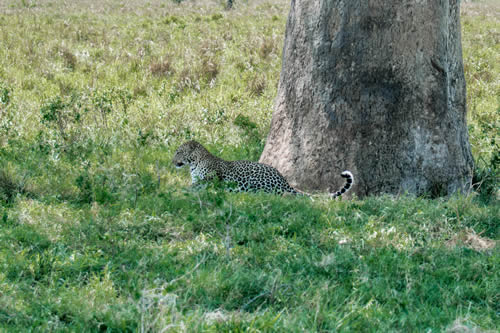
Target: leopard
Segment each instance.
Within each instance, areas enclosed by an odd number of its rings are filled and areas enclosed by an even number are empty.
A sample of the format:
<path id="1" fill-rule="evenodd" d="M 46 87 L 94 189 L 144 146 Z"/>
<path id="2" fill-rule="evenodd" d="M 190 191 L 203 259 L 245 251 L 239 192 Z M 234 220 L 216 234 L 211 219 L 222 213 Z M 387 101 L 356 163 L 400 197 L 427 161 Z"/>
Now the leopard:
<path id="1" fill-rule="evenodd" d="M 193 139 L 180 145 L 174 154 L 172 161 L 176 168 L 181 168 L 187 165 L 190 169 L 191 178 L 193 187 L 197 187 L 204 182 L 216 179 L 225 183 L 231 183 L 235 185 L 229 190 L 237 192 L 254 192 L 261 191 L 271 193 L 301 195 L 311 196 L 311 194 L 301 191 L 291 186 L 284 176 L 275 168 L 269 165 L 252 161 L 241 160 L 233 161 L 228 161 L 220 158 L 212 154 L 201 144 Z M 353 174 L 349 171 L 343 171 L 340 176 L 347 179 L 343 187 L 337 191 L 329 194 L 330 198 L 336 198 L 341 196 L 353 187 L 354 181 Z"/>

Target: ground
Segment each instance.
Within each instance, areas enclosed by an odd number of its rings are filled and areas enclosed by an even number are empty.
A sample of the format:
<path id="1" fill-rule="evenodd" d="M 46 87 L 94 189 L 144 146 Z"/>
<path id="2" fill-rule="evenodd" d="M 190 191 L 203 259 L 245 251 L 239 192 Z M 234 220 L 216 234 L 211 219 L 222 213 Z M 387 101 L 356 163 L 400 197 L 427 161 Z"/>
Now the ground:
<path id="1" fill-rule="evenodd" d="M 184 140 L 197 139 L 222 158 L 258 160 L 268 130 L 281 67 L 281 52 L 288 6 L 288 1 L 235 2 L 235 10 L 225 11 L 223 1 L 116 1 L 5 1 L 0 1 L 0 309 L 0 330 L 15 331 L 234 331 L 440 331 L 459 328 L 493 330 L 500 328 L 498 286 L 500 282 L 498 165 L 500 72 L 500 6 L 494 2 L 467 2 L 462 5 L 462 36 L 467 87 L 469 135 L 476 164 L 475 190 L 468 195 L 437 199 L 387 196 L 338 201 L 255 194 L 223 192 L 216 184 L 198 192 L 189 190 L 189 172 L 176 170 L 171 161 L 173 152 Z"/>

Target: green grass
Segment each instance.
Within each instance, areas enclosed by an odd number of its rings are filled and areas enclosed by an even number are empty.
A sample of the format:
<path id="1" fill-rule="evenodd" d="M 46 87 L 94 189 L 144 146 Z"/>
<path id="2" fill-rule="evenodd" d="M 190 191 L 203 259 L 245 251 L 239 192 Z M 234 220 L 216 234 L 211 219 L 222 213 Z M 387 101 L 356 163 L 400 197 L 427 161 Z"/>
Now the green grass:
<path id="1" fill-rule="evenodd" d="M 500 169 L 500 72 L 500 6 L 494 1 L 479 1 L 463 5 L 462 10 L 462 39 L 464 64 L 467 86 L 467 99 L 469 134 L 476 166 L 476 170 L 474 182 L 482 187 L 482 196 L 486 195 L 486 199 L 492 195 L 500 195 L 499 189 Z"/>
<path id="2" fill-rule="evenodd" d="M 215 185 L 199 191 L 189 190 L 189 173 L 174 169 L 170 159 L 176 147 L 186 139 L 195 138 L 226 159 L 258 159 L 268 130 L 281 64 L 281 52 L 288 6 L 286 1 L 235 2 L 235 10 L 224 11 L 225 2 L 168 1 L 132 2 L 42 1 L 0 2 L 0 331 L 225 331 L 439 331 L 461 327 L 492 329 L 500 328 L 500 271 L 499 232 L 498 175 L 500 46 L 498 5 L 487 2 L 465 3 L 462 18 L 464 58 L 468 87 L 469 131 L 476 165 L 477 193 L 438 200 L 387 196 L 339 201 L 224 192 Z"/>

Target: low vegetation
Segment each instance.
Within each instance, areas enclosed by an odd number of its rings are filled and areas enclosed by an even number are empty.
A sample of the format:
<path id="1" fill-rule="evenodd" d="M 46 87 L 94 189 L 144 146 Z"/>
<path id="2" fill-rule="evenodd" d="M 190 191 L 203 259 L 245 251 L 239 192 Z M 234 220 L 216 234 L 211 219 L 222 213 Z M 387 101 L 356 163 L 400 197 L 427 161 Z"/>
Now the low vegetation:
<path id="1" fill-rule="evenodd" d="M 500 327 L 500 309 L 499 194 L 500 91 L 499 6 L 493 2 L 467 2 L 462 7 L 464 62 L 468 86 L 469 132 L 476 165 L 475 190 L 466 196 L 437 199 L 385 196 L 344 201 L 271 196 L 266 194 L 226 193 L 215 184 L 197 192 L 189 189 L 189 173 L 175 169 L 170 161 L 175 148 L 183 141 L 194 138 L 204 143 L 212 152 L 227 159 L 258 159 L 269 127 L 281 63 L 281 52 L 288 6 L 288 1 L 234 2 L 232 10 L 225 10 L 226 1 L 81 1 L 0 1 L 0 331 L 187 331 L 427 331 L 494 330 Z"/>

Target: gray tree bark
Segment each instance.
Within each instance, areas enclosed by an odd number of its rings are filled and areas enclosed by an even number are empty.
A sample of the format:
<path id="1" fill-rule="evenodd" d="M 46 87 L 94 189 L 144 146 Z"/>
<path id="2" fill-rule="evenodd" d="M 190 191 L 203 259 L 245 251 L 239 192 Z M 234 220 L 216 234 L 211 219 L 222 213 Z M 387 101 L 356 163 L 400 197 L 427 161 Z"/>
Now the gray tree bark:
<path id="1" fill-rule="evenodd" d="M 355 178 L 354 192 L 360 196 L 383 193 L 402 193 L 443 195 L 469 189 L 473 165 L 466 124 L 466 95 L 461 46 L 459 0 L 292 0 L 286 30 L 281 77 L 269 135 L 260 162 L 274 166 L 297 188 L 305 190 L 333 191 L 341 186 L 340 171 L 351 170 Z"/>

